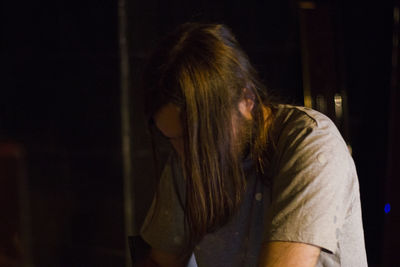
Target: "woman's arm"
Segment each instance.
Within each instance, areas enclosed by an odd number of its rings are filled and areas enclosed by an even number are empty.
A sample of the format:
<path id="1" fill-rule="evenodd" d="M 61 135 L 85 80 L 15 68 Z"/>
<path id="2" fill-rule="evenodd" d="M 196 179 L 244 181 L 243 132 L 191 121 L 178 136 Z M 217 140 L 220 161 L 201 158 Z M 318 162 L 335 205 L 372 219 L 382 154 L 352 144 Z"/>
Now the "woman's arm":
<path id="1" fill-rule="evenodd" d="M 320 252 L 320 248 L 315 246 L 303 243 L 293 242 L 287 242 L 273 241 L 264 243 L 262 247 L 259 262 L 259 267 L 313 267 L 316 265 Z"/>

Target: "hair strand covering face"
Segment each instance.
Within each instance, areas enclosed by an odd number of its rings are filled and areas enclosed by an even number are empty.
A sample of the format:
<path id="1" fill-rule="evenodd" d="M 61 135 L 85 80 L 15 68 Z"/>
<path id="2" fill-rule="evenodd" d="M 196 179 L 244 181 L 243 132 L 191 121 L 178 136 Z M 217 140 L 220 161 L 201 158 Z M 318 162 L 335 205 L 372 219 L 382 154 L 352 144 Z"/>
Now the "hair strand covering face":
<path id="1" fill-rule="evenodd" d="M 267 134 L 263 106 L 268 104 L 265 91 L 247 57 L 231 32 L 226 26 L 218 24 L 185 23 L 173 32 L 161 43 L 152 56 L 144 73 L 145 103 L 145 110 L 149 120 L 165 104 L 172 103 L 180 107 L 184 141 L 184 158 L 183 171 L 186 183 L 185 216 L 185 225 L 188 236 L 187 250 L 182 254 L 189 253 L 205 234 L 215 231 L 226 223 L 237 210 L 246 184 L 241 165 L 243 145 L 249 145 L 252 157 L 258 161 L 261 169 L 265 163 L 261 159 L 267 143 Z M 245 125 L 238 119 L 240 115 L 237 111 L 238 103 L 243 97 L 243 88 L 250 90 L 255 97 L 251 125 L 240 131 L 242 134 L 235 133 L 236 127 Z"/>

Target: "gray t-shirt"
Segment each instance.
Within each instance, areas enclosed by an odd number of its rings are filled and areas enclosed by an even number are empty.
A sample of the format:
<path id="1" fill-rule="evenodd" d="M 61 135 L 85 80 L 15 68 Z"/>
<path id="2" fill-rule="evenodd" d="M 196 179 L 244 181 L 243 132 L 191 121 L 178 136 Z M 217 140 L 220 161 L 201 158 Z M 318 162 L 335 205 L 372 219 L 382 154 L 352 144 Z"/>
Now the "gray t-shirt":
<path id="1" fill-rule="evenodd" d="M 355 166 L 347 147 L 335 125 L 325 115 L 307 108 L 279 104 L 274 121 L 272 140 L 276 146 L 266 174 L 272 179 L 272 185 L 263 182 L 250 159 L 246 159 L 242 164 L 247 181 L 247 187 L 243 201 L 236 215 L 224 226 L 213 233 L 207 234 L 194 250 L 195 257 L 199 267 L 243 267 L 257 266 L 262 243 L 270 241 L 284 241 L 305 243 L 321 247 L 321 251 L 317 266 L 367 267 L 364 241 L 358 181 Z M 155 209 L 154 202 L 141 231 L 142 238 L 153 247 L 168 252 L 179 253 L 185 244 L 184 219 L 182 204 L 184 197 L 184 183 L 176 157 L 170 157 L 160 181 L 159 206 Z"/>

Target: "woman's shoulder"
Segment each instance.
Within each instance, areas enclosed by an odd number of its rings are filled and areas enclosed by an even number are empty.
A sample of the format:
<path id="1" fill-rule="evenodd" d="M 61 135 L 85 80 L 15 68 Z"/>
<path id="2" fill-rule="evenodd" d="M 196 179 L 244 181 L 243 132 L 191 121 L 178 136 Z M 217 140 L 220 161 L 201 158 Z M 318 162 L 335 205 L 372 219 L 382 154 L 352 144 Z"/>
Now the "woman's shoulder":
<path id="1" fill-rule="evenodd" d="M 347 153 L 347 145 L 336 126 L 329 117 L 315 110 L 305 107 L 289 105 L 278 105 L 276 109 L 274 121 L 272 128 L 272 137 L 276 153 L 294 156 L 299 153 L 299 150 L 309 151 L 313 151 L 317 148 L 320 150 L 325 150 L 335 146 L 337 151 L 342 151 L 338 154 Z"/>
<path id="2" fill-rule="evenodd" d="M 333 134 L 341 138 L 341 136 L 337 128 L 330 118 L 324 114 L 320 112 L 310 108 L 305 107 L 286 104 L 279 104 L 274 107 L 275 111 L 275 114 L 273 126 L 275 132 L 281 133 L 280 136 L 284 132 L 290 133 L 294 133 L 298 132 L 301 133 L 315 131 Z"/>

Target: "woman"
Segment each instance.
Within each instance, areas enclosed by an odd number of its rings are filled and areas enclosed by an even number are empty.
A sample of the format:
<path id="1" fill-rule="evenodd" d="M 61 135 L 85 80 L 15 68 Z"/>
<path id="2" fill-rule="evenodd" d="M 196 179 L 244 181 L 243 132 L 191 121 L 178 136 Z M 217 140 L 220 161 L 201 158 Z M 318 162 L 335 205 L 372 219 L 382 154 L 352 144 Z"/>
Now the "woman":
<path id="1" fill-rule="evenodd" d="M 151 58 L 144 76 L 146 95 L 146 112 L 151 124 L 170 141 L 175 151 L 169 159 L 159 182 L 159 189 L 141 232 L 142 238 L 153 247 L 144 266 L 185 266 L 190 255 L 194 253 L 198 266 L 367 266 L 365 253 L 358 182 L 354 165 L 345 143 L 334 125 L 326 116 L 308 108 L 272 104 L 248 59 L 229 29 L 225 25 L 188 23 L 182 25 L 162 42 Z"/>

